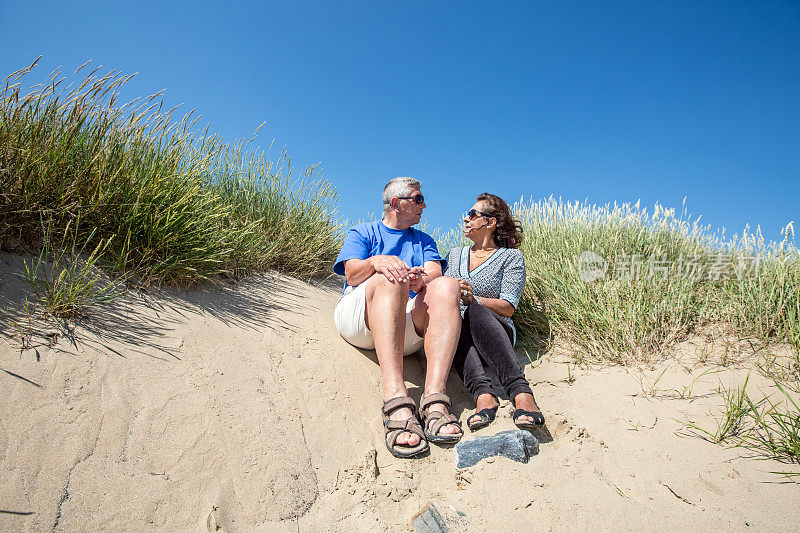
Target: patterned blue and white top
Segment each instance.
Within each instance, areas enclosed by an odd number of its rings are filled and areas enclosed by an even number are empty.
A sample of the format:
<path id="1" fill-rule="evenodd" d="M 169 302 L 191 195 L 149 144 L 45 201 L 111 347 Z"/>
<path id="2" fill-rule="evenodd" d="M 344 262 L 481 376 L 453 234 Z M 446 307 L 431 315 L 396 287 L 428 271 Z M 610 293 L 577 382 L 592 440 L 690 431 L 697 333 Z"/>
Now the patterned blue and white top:
<path id="1" fill-rule="evenodd" d="M 480 265 L 469 272 L 469 264 L 470 246 L 451 249 L 447 257 L 447 268 L 443 275 L 467 281 L 472 285 L 475 296 L 507 300 L 516 309 L 522 294 L 526 278 L 526 274 L 524 258 L 520 250 L 511 248 L 500 248 L 496 251 Z M 515 343 L 516 337 L 516 331 L 513 322 L 510 317 L 501 317 L 511 327 Z M 462 302 L 460 311 L 463 317 L 466 307 Z"/>

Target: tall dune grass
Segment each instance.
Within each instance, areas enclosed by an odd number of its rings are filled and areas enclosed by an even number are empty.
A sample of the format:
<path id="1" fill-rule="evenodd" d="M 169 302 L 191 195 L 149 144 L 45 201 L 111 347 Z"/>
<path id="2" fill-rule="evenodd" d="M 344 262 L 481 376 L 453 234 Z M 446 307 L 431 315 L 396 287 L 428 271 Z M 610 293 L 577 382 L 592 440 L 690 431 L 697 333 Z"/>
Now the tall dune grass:
<path id="1" fill-rule="evenodd" d="M 645 360 L 665 352 L 698 327 L 708 324 L 722 325 L 739 338 L 750 337 L 797 343 L 798 334 L 797 305 L 800 300 L 800 256 L 789 240 L 791 225 L 782 244 L 768 246 L 759 232 L 746 231 L 727 240 L 684 214 L 657 205 L 651 213 L 637 205 L 594 206 L 579 202 L 569 204 L 552 198 L 533 203 L 515 205 L 514 209 L 526 232 L 522 248 L 528 268 L 527 298 L 519 313 L 518 323 L 529 338 L 545 331 L 540 317 L 545 316 L 553 332 L 579 349 L 580 356 L 618 361 Z M 593 282 L 581 277 L 580 255 L 588 250 L 605 259 L 606 265 Z M 536 309 L 537 304 L 544 307 L 544 316 Z"/>
<path id="2" fill-rule="evenodd" d="M 41 239 L 41 218 L 46 219 L 57 231 L 79 218 L 86 234 L 76 237 L 106 243 L 102 260 L 114 271 L 136 274 L 143 282 L 198 282 L 272 268 L 307 278 L 327 272 L 339 246 L 341 229 L 334 212 L 337 193 L 313 166 L 297 173 L 284 153 L 277 163 L 242 143 L 230 144 L 200 128 L 191 113 L 173 121 L 174 110 L 162 110 L 161 93 L 120 105 L 120 88 L 132 77 L 113 72 L 103 75 L 82 65 L 69 79 L 54 71 L 47 83 L 25 88 L 25 81 L 37 62 L 8 76 L 0 97 L 0 243 L 14 239 L 30 241 Z"/>

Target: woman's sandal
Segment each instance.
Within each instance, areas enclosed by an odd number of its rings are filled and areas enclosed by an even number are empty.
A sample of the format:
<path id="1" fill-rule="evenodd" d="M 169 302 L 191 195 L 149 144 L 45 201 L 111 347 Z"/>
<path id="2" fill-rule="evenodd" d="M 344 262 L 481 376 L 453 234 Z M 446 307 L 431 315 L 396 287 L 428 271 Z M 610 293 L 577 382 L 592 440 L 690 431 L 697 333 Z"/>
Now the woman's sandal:
<path id="1" fill-rule="evenodd" d="M 497 397 L 493 395 L 498 404 L 497 406 L 490 408 L 486 408 L 479 411 L 468 417 L 467 424 L 470 430 L 473 431 L 484 428 L 494 421 L 499 407 L 499 401 Z M 473 422 L 472 421 L 476 416 L 480 418 L 477 421 Z"/>
<path id="2" fill-rule="evenodd" d="M 536 427 L 540 427 L 545 425 L 545 419 L 542 413 L 538 411 L 528 411 L 521 409 L 516 409 L 512 416 L 514 423 L 518 428 L 525 429 L 532 429 Z M 518 420 L 519 416 L 528 416 L 533 418 L 533 422 L 528 421 Z"/>
<path id="3" fill-rule="evenodd" d="M 473 431 L 484 428 L 494 421 L 499 405 L 492 408 L 487 408 L 477 412 L 470 416 L 467 422 L 468 428 Z M 480 418 L 476 421 L 472 421 L 476 416 Z"/>
<path id="4" fill-rule="evenodd" d="M 420 404 L 420 411 L 425 429 L 424 433 L 428 441 L 436 443 L 456 443 L 463 437 L 463 431 L 461 425 L 457 418 L 451 414 L 430 410 L 430 406 L 436 403 L 440 403 L 446 406 L 450 410 L 451 402 L 447 395 L 443 393 L 433 393 L 427 396 L 422 396 Z M 459 428 L 460 432 L 455 434 L 439 434 L 442 427 L 449 424 L 454 424 Z"/>
<path id="5" fill-rule="evenodd" d="M 532 429 L 546 425 L 545 424 L 545 419 L 541 411 L 529 411 L 521 409 L 517 409 L 513 412 L 512 417 L 513 421 L 516 426 L 521 429 Z M 528 416 L 534 419 L 531 421 L 527 421 L 517 420 L 522 416 Z M 536 403 L 534 398 L 534 404 Z"/>
<path id="6" fill-rule="evenodd" d="M 384 403 L 382 410 L 384 417 L 383 423 L 385 427 L 385 440 L 387 448 L 392 455 L 401 458 L 409 458 L 414 457 L 428 451 L 429 445 L 418 419 L 416 415 L 416 405 L 410 397 L 406 396 L 401 396 L 389 400 Z M 416 445 L 412 446 L 405 444 L 397 444 L 397 439 L 403 432 L 409 432 L 420 436 L 420 442 Z M 405 420 L 390 420 L 391 413 L 401 408 L 409 408 L 412 412 L 412 416 Z"/>

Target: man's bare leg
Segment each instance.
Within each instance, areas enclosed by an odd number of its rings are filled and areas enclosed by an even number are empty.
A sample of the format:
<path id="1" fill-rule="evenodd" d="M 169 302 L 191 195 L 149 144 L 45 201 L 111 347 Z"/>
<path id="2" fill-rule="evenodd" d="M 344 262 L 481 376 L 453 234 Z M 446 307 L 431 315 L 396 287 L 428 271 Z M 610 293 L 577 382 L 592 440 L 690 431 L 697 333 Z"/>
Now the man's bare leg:
<path id="1" fill-rule="evenodd" d="M 457 280 L 446 277 L 437 277 L 422 290 L 415 301 L 412 316 L 417 333 L 423 337 L 427 364 L 425 383 L 425 395 L 437 392 L 446 392 L 446 383 L 458 341 L 461 327 L 461 318 L 459 309 L 460 287 Z M 460 432 L 459 428 L 452 423 L 441 427 L 440 434 L 456 434 Z M 447 407 L 438 403 L 431 405 L 430 410 L 448 413 Z"/>
<path id="2" fill-rule="evenodd" d="M 405 311 L 409 293 L 408 282 L 390 282 L 383 274 L 377 273 L 367 280 L 365 319 L 366 325 L 372 332 L 377 356 L 381 372 L 384 402 L 399 396 L 407 396 L 408 392 L 403 378 L 403 356 L 405 329 Z M 420 437 L 412 433 L 404 432 L 397 437 L 397 444 L 413 446 L 420 442 Z M 411 410 L 403 407 L 391 413 L 390 418 L 394 420 L 406 420 L 412 416 Z"/>

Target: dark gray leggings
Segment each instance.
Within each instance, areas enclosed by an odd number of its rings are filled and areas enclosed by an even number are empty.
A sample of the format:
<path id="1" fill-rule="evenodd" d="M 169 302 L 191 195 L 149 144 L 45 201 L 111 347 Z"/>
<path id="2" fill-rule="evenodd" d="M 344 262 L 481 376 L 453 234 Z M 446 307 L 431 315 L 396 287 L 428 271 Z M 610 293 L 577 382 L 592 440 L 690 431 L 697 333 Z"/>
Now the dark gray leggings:
<path id="1" fill-rule="evenodd" d="M 520 393 L 533 393 L 518 362 L 512 343 L 512 331 L 495 312 L 478 303 L 468 306 L 465 312 L 459 342 L 454 359 L 453 367 L 475 399 L 480 395 L 486 393 L 493 394 L 490 379 L 486 376 L 483 366 L 483 361 L 495 372 L 511 401 Z"/>

